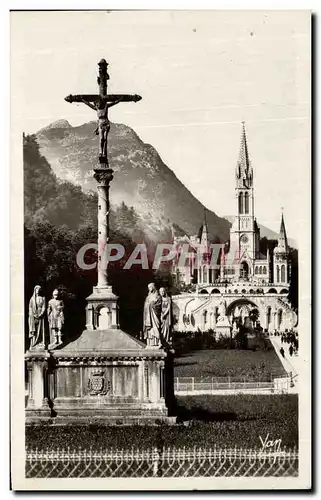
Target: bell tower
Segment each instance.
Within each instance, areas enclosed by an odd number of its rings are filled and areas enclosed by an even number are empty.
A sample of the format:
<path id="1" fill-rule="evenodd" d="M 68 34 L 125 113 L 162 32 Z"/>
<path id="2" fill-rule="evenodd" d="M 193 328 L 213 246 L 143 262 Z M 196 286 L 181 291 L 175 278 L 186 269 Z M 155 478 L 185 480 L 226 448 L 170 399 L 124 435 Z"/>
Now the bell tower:
<path id="1" fill-rule="evenodd" d="M 236 205 L 236 215 L 230 233 L 231 248 L 233 252 L 235 265 L 239 264 L 241 278 L 242 273 L 253 274 L 253 261 L 255 260 L 257 252 L 257 237 L 256 239 L 257 228 L 254 211 L 253 168 L 249 156 L 247 136 L 244 121 L 242 123 L 241 141 L 239 155 L 235 171 L 235 175 L 236 185 L 235 189 Z"/>
<path id="2" fill-rule="evenodd" d="M 286 232 L 283 213 L 282 211 L 280 230 L 278 240 L 278 245 L 274 248 L 273 255 L 273 273 L 274 283 L 278 284 L 282 284 L 288 286 L 290 281 L 291 268 L 289 258 L 289 249 Z"/>

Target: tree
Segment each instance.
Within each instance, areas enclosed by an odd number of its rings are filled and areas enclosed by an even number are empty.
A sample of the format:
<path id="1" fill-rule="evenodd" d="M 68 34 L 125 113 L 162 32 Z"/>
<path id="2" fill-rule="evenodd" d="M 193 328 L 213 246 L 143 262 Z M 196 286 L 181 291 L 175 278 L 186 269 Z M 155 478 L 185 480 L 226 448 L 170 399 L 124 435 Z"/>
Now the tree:
<path id="1" fill-rule="evenodd" d="M 72 229 L 77 229 L 81 223 L 97 225 L 97 195 L 94 193 L 84 194 L 80 187 L 68 182 L 63 182 L 59 180 L 53 172 L 50 165 L 47 161 L 40 153 L 39 146 L 34 135 L 25 135 L 23 141 L 24 179 L 24 196 L 25 222 L 28 227 L 35 222 L 49 222 L 57 227 L 65 225 Z"/>
<path id="2" fill-rule="evenodd" d="M 259 311 L 255 308 L 254 308 L 250 310 L 249 314 L 249 318 L 253 324 L 253 326 L 255 326 L 257 321 L 258 321 L 259 317 Z"/>
<path id="3" fill-rule="evenodd" d="M 248 341 L 246 331 L 248 330 L 242 324 L 241 326 L 240 324 L 238 333 L 235 335 L 234 339 L 236 348 L 239 349 L 247 349 L 248 345 Z"/>

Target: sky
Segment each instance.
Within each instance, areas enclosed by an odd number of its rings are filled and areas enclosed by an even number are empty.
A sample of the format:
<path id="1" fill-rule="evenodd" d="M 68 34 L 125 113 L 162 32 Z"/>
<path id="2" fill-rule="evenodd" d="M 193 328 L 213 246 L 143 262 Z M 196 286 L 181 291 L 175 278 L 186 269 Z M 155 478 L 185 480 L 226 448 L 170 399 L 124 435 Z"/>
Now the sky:
<path id="1" fill-rule="evenodd" d="M 235 214 L 235 171 L 241 135 L 241 122 L 245 120 L 250 156 L 254 171 L 255 211 L 259 223 L 279 231 L 282 206 L 288 235 L 299 242 L 310 216 L 310 15 L 308 11 L 168 11 L 36 12 L 11 12 L 11 107 L 15 122 L 27 133 L 33 133 L 57 119 L 67 119 L 73 127 L 95 119 L 94 113 L 87 106 L 66 103 L 63 98 L 70 93 L 97 93 L 97 63 L 103 56 L 109 63 L 109 91 L 113 93 L 136 93 L 142 96 L 140 103 L 122 103 L 110 110 L 110 121 L 127 124 L 134 129 L 143 141 L 154 146 L 163 160 L 194 195 L 209 209 L 221 216 Z"/>

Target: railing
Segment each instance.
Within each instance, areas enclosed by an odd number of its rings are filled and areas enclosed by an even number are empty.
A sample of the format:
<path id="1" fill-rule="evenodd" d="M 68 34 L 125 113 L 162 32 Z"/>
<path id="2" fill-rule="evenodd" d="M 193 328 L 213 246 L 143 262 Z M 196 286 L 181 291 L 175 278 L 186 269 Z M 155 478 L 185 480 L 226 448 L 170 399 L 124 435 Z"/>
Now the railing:
<path id="1" fill-rule="evenodd" d="M 234 286 L 235 288 L 239 288 L 244 286 L 248 287 L 249 286 L 259 288 L 266 287 L 279 289 L 277 288 L 285 288 L 286 284 L 278 283 L 272 283 L 264 281 L 262 282 L 258 281 L 254 281 L 247 279 L 246 281 L 243 277 L 243 281 L 237 280 L 234 281 L 233 279 L 224 281 L 220 281 L 204 283 L 197 283 L 199 288 L 214 287 L 212 288 L 221 287 L 225 287 Z M 256 293 L 256 290 L 253 292 Z"/>
<path id="2" fill-rule="evenodd" d="M 298 452 L 294 450 L 284 450 L 264 451 L 255 449 L 197 448 L 167 448 L 141 449 L 76 450 L 64 449 L 50 450 L 26 449 L 26 478 L 38 478 L 123 477 L 210 477 L 221 476 L 256 477 L 268 476 L 277 477 L 298 476 Z"/>
<path id="3" fill-rule="evenodd" d="M 250 379 L 246 379 L 246 377 L 215 377 L 203 379 L 204 378 L 186 377 L 176 377 L 174 380 L 174 390 L 175 394 L 194 394 L 202 392 L 203 393 L 213 393 L 217 391 L 235 391 L 250 392 L 271 391 L 288 392 L 291 385 L 291 377 L 288 376 L 283 378 L 276 378 L 269 381 Z"/>

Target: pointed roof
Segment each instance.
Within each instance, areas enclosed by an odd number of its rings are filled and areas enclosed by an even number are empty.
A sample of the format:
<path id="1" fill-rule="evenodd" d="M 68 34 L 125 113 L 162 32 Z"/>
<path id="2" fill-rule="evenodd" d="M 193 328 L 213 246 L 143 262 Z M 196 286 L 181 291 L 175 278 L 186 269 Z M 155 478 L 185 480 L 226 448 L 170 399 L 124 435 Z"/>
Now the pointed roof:
<path id="1" fill-rule="evenodd" d="M 282 210 L 280 229 L 278 240 L 278 244 L 274 251 L 274 253 L 281 252 L 279 253 L 287 252 L 288 250 L 288 243 L 284 219 L 283 212 Z"/>
<path id="2" fill-rule="evenodd" d="M 248 146 L 245 126 L 245 122 L 243 120 L 242 125 L 241 141 L 240 145 L 239 156 L 236 168 L 236 177 L 238 181 L 237 187 L 252 187 L 253 173 L 251 163 L 249 156 Z"/>
<path id="3" fill-rule="evenodd" d="M 200 227 L 199 229 L 198 236 L 199 240 L 202 241 L 203 237 L 208 237 L 208 230 L 206 214 L 207 210 L 204 206 L 204 218 L 203 223 Z"/>
<path id="4" fill-rule="evenodd" d="M 281 242 L 285 247 L 286 249 L 288 248 L 288 244 L 286 232 L 284 220 L 283 212 L 282 212 L 280 228 L 279 239 L 279 247 Z"/>
<path id="5" fill-rule="evenodd" d="M 204 220 L 202 228 L 202 236 L 205 232 L 207 237 L 208 233 L 207 218 L 206 216 L 207 210 L 204 206 Z"/>

